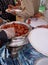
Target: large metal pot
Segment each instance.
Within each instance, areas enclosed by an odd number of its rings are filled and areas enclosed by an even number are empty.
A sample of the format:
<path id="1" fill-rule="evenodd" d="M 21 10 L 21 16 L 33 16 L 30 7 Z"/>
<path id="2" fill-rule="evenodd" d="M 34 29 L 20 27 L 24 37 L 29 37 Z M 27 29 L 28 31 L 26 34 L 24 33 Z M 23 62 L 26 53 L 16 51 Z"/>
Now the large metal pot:
<path id="1" fill-rule="evenodd" d="M 14 23 L 22 24 L 26 25 L 28 27 L 29 31 L 25 34 L 24 35 L 13 38 L 10 44 L 8 44 L 8 46 L 13 47 L 21 46 L 28 43 L 28 38 L 27 37 L 30 31 L 31 31 L 31 27 L 27 24 L 26 23 L 17 21 L 17 22 Z"/>
<path id="2" fill-rule="evenodd" d="M 28 42 L 28 38 L 27 38 L 29 33 L 31 30 L 32 29 L 31 26 L 30 26 L 27 24 L 23 22 L 16 21 L 12 21 L 14 22 L 7 23 L 1 26 L 0 27 L 0 28 L 5 25 L 14 23 L 23 24 L 27 26 L 28 28 L 28 32 L 25 34 L 24 35 L 13 38 L 12 37 L 12 41 L 6 45 L 6 47 L 9 51 L 13 57 L 16 56 L 17 52 L 21 49 L 22 49 L 23 45 L 27 44 Z"/>
<path id="3" fill-rule="evenodd" d="M 29 29 L 28 33 L 27 33 L 24 35 L 17 37 L 13 38 L 11 42 L 8 44 L 7 45 L 8 50 L 11 52 L 12 57 L 16 57 L 14 56 L 19 55 L 17 54 L 19 50 L 23 48 L 24 45 L 28 43 L 28 37 L 27 39 L 29 32 L 30 32 L 32 28 L 27 24 L 23 22 L 16 22 L 14 23 L 22 24 L 26 25 L 28 28 Z"/>

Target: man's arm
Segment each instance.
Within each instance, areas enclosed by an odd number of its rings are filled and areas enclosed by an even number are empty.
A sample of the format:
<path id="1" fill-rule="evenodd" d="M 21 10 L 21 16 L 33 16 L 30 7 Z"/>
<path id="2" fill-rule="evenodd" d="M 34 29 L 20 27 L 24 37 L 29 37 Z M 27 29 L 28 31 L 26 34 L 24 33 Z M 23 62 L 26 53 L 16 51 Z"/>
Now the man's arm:
<path id="1" fill-rule="evenodd" d="M 26 17 L 27 18 L 34 15 L 34 11 L 33 4 L 32 0 L 22 0 L 21 3 L 22 12 L 16 12 L 17 15 Z"/>

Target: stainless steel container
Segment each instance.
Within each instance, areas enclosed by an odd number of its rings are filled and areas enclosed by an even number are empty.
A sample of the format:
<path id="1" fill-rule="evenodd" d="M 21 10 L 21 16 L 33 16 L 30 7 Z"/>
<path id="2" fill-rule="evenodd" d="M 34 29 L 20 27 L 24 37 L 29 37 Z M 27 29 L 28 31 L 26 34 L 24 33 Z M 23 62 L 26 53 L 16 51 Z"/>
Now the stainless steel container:
<path id="1" fill-rule="evenodd" d="M 14 23 L 22 24 L 26 25 L 28 27 L 29 31 L 25 34 L 24 35 L 13 38 L 12 39 L 11 43 L 7 44 L 7 47 L 8 49 L 11 53 L 12 57 L 16 56 L 19 50 L 23 48 L 24 45 L 28 43 L 28 38 L 27 38 L 29 33 L 32 29 L 29 25 L 23 22 L 21 22 L 18 21 Z"/>
<path id="2" fill-rule="evenodd" d="M 21 46 L 28 43 L 28 38 L 27 37 L 30 31 L 31 31 L 31 27 L 27 24 L 23 22 L 16 22 L 14 23 L 22 24 L 26 25 L 28 27 L 29 31 L 25 34 L 24 35 L 13 38 L 12 41 L 8 46 L 14 47 Z"/>

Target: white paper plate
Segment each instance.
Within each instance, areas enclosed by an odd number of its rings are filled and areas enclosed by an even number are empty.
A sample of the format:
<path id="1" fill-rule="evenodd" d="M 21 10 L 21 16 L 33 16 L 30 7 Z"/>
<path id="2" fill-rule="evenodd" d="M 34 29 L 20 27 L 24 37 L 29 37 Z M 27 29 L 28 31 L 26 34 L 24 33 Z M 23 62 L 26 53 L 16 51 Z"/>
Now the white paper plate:
<path id="1" fill-rule="evenodd" d="M 18 12 L 22 12 L 22 10 L 18 9 L 14 9 L 14 11 Z"/>
<path id="2" fill-rule="evenodd" d="M 6 9 L 6 12 L 10 13 L 13 12 L 21 12 L 23 11 L 19 9 L 15 9 L 9 10 L 11 9 Z"/>
<path id="3" fill-rule="evenodd" d="M 43 58 L 39 60 L 38 60 L 36 64 L 34 65 L 48 65 L 48 58 Z"/>
<path id="4" fill-rule="evenodd" d="M 36 27 L 41 25 L 45 25 L 48 24 L 48 22 L 42 19 L 38 18 L 39 19 L 33 18 L 32 18 L 29 25 L 33 26 L 31 27 Z M 26 20 L 26 23 L 28 23 L 28 20 Z"/>
<path id="5" fill-rule="evenodd" d="M 44 28 L 39 28 L 32 30 L 29 35 L 28 38 L 32 46 L 39 52 L 47 56 L 48 56 L 48 29 Z"/>

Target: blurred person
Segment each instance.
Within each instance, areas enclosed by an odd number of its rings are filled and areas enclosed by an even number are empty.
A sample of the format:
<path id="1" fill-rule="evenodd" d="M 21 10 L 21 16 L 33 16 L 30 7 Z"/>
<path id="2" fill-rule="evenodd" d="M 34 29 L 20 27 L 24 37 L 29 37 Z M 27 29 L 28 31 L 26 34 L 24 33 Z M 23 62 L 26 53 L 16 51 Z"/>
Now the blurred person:
<path id="1" fill-rule="evenodd" d="M 1 13 L 0 13 L 0 17 L 1 17 L 6 20 L 9 19 L 11 21 L 15 21 L 16 19 L 16 17 L 10 13 L 8 13 L 5 11 L 8 7 L 9 4 L 15 5 L 15 4 L 14 0 L 0 0 L 0 12 L 3 12 Z"/>
<path id="2" fill-rule="evenodd" d="M 45 0 L 45 5 L 47 11 L 48 9 L 48 0 Z"/>
<path id="3" fill-rule="evenodd" d="M 17 14 L 15 15 L 20 16 L 26 18 L 32 17 L 35 13 L 38 13 L 40 2 L 40 0 L 35 1 L 37 0 L 17 0 L 20 1 L 20 9 L 22 9 L 22 12 L 17 12 L 15 13 L 14 11 L 14 15 Z M 15 5 L 14 9 L 16 7 Z M 13 12 L 12 13 L 13 15 Z"/>

